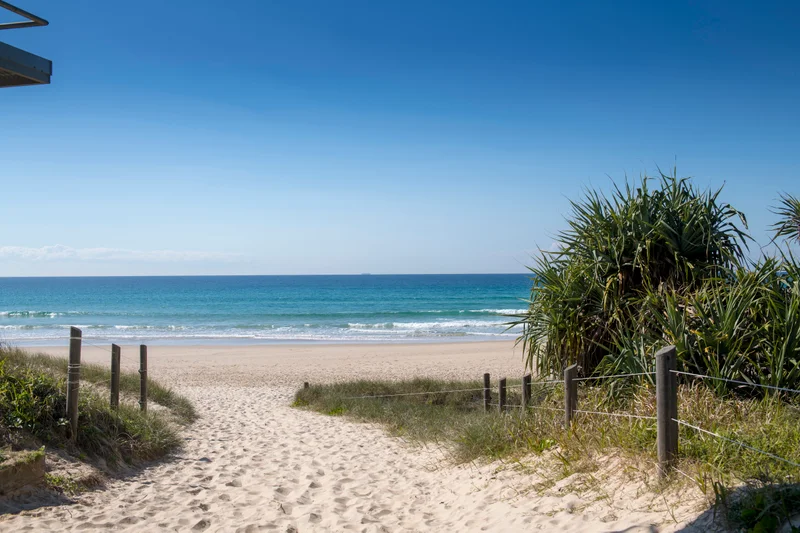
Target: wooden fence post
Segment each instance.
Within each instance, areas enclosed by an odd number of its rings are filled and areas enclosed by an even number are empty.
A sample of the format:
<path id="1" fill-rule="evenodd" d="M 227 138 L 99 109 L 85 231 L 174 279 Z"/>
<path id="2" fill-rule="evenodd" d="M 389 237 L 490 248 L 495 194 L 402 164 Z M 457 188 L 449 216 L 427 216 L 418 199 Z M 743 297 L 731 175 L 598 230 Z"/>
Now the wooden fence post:
<path id="1" fill-rule="evenodd" d="M 112 343 L 111 366 L 111 381 L 110 385 L 111 393 L 110 404 L 112 409 L 117 409 L 119 405 L 120 368 L 121 352 L 120 346 Z"/>
<path id="2" fill-rule="evenodd" d="M 532 378 L 531 374 L 526 374 L 528 375 L 523 376 L 522 385 L 522 403 L 521 401 L 523 411 L 529 407 L 531 403 L 531 382 Z"/>
<path id="3" fill-rule="evenodd" d="M 507 382 L 506 378 L 501 378 L 499 381 L 499 412 L 502 413 L 506 410 L 507 397 Z"/>
<path id="4" fill-rule="evenodd" d="M 67 385 L 67 395 L 66 416 L 69 422 L 71 433 L 70 437 L 73 441 L 77 439 L 78 421 L 78 400 L 80 376 L 81 345 L 82 343 L 82 331 L 75 327 L 70 327 L 69 355 Z"/>
<path id="5" fill-rule="evenodd" d="M 308 389 L 310 386 L 309 382 L 304 382 L 304 389 Z"/>
<path id="6" fill-rule="evenodd" d="M 140 398 L 139 403 L 141 411 L 146 412 L 147 410 L 147 345 L 140 345 Z"/>
<path id="7" fill-rule="evenodd" d="M 490 380 L 490 373 L 485 373 L 483 377 L 484 387 L 483 391 L 484 401 L 484 405 L 485 411 L 489 412 L 491 399 Z"/>
<path id="8" fill-rule="evenodd" d="M 673 371 L 677 369 L 676 346 L 668 346 L 656 352 L 656 392 L 657 414 L 657 449 L 661 477 L 665 477 L 673 465 L 678 451 L 677 394 L 677 376 Z"/>
<path id="9" fill-rule="evenodd" d="M 573 413 L 577 408 L 577 381 L 573 381 L 577 376 L 577 365 L 573 364 L 564 370 L 564 382 L 565 404 L 565 428 L 569 429 L 571 425 L 571 421 L 573 417 Z"/>

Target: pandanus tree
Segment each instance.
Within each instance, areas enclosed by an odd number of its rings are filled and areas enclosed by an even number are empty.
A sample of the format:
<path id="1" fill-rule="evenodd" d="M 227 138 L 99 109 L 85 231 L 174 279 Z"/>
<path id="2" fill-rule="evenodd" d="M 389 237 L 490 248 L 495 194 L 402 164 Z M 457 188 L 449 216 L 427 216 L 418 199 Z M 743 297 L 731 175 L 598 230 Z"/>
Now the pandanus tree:
<path id="1" fill-rule="evenodd" d="M 542 252 L 531 270 L 533 282 L 528 311 L 517 319 L 524 329 L 520 339 L 530 367 L 544 375 L 559 373 L 567 364 L 578 363 L 585 374 L 592 373 L 605 356 L 631 328 L 640 323 L 648 297 L 654 293 L 683 292 L 703 284 L 706 279 L 723 277 L 743 259 L 747 239 L 745 217 L 737 209 L 719 200 L 721 190 L 707 191 L 696 188 L 689 179 L 679 178 L 675 172 L 670 175 L 662 173 L 655 179 L 643 177 L 634 185 L 615 186 L 609 195 L 588 190 L 580 201 L 572 201 L 566 229 L 557 235 L 558 250 Z"/>
<path id="2" fill-rule="evenodd" d="M 774 254 L 752 259 L 744 256 L 750 239 L 744 214 L 720 199 L 721 190 L 701 190 L 674 172 L 613 188 L 609 195 L 589 190 L 581 200 L 572 202 L 566 229 L 557 235 L 559 247 L 554 251 L 542 251 L 531 271 L 533 283 L 527 312 L 518 316 L 516 324 L 522 325 L 521 343 L 529 366 L 540 375 L 558 374 L 569 364 L 578 363 L 583 374 L 635 373 L 653 370 L 653 353 L 666 343 L 677 346 L 679 368 L 690 372 L 772 386 L 800 388 L 800 265 L 793 254 L 793 246 L 800 244 L 800 200 L 784 193 L 772 211 L 778 216 L 772 241 L 781 241 Z M 726 383 L 718 380 L 714 386 L 721 392 L 730 389 Z"/>

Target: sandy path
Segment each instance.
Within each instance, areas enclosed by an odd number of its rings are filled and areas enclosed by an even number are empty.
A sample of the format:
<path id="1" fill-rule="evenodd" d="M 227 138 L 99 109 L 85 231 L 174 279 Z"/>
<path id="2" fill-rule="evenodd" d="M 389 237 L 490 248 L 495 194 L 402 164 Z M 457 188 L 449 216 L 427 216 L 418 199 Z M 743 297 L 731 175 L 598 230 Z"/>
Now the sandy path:
<path id="1" fill-rule="evenodd" d="M 104 490 L 81 495 L 75 505 L 36 509 L 0 519 L 0 530 L 60 530 L 113 529 L 187 531 L 524 531 L 652 531 L 650 523 L 664 521 L 664 513 L 637 511 L 614 514 L 602 506 L 583 509 L 587 503 L 574 496 L 541 496 L 529 491 L 531 480 L 520 473 L 494 465 L 453 467 L 444 463 L 437 447 L 413 448 L 373 427 L 289 407 L 292 391 L 285 383 L 311 371 L 325 371 L 324 353 L 339 368 L 344 359 L 350 363 L 368 353 L 363 367 L 350 366 L 347 375 L 392 376 L 409 372 L 396 364 L 407 348 L 356 347 L 303 351 L 288 361 L 284 352 L 253 348 L 224 350 L 226 361 L 220 361 L 219 348 L 196 350 L 193 356 L 182 355 L 186 348 L 152 349 L 153 366 L 195 402 L 203 416 L 193 428 L 179 457 L 122 481 L 114 481 Z M 507 343 L 487 343 L 482 346 L 415 347 L 413 354 L 428 353 L 410 366 L 430 374 L 453 376 L 450 357 L 461 353 L 459 368 L 473 376 L 477 368 L 513 369 L 520 364 Z M 223 380 L 216 376 L 221 367 L 230 367 Z"/>

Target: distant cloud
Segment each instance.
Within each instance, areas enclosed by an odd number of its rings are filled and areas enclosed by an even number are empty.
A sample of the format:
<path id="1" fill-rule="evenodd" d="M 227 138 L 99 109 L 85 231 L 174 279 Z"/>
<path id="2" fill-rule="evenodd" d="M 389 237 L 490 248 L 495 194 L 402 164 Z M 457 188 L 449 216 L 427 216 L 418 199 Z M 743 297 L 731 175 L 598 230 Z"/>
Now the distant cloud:
<path id="1" fill-rule="evenodd" d="M 19 259 L 33 261 L 69 260 L 86 261 L 127 261 L 160 262 L 221 261 L 231 261 L 244 258 L 241 254 L 233 254 L 213 252 L 166 250 L 151 250 L 147 251 L 116 248 L 77 248 L 61 245 L 53 245 L 36 248 L 31 247 L 5 246 L 0 247 L 0 259 Z"/>

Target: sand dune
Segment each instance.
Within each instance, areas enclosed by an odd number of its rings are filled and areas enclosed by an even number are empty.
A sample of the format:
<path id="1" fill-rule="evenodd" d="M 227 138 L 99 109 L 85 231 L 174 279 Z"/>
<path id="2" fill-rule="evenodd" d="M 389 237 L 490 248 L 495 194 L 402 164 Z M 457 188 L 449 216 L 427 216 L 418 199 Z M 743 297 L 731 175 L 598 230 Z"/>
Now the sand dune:
<path id="1" fill-rule="evenodd" d="M 475 377 L 487 370 L 512 375 L 521 371 L 521 361 L 509 343 L 399 345 L 224 347 L 151 347 L 151 375 L 172 383 L 195 402 L 203 416 L 187 434 L 185 448 L 175 458 L 126 479 L 111 482 L 105 490 L 82 494 L 73 505 L 46 507 L 0 518 L 0 530 L 50 530 L 123 529 L 142 531 L 468 531 L 666 531 L 679 529 L 694 513 L 680 508 L 668 511 L 656 495 L 620 493 L 615 499 L 598 499 L 596 492 L 571 493 L 567 482 L 540 493 L 530 489 L 537 480 L 509 464 L 453 466 L 444 461 L 442 449 L 412 447 L 374 427 L 289 407 L 294 386 L 317 376 L 317 381 L 356 376 L 393 377 L 422 374 L 443 377 Z M 87 350 L 86 360 L 104 360 L 103 352 Z M 670 517 L 677 511 L 678 524 Z"/>

